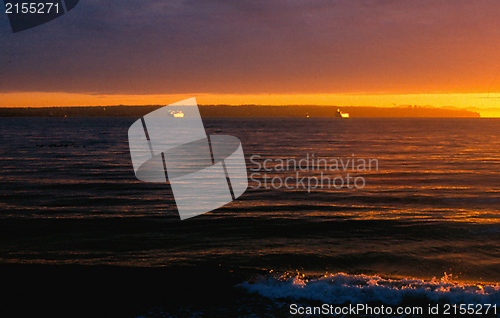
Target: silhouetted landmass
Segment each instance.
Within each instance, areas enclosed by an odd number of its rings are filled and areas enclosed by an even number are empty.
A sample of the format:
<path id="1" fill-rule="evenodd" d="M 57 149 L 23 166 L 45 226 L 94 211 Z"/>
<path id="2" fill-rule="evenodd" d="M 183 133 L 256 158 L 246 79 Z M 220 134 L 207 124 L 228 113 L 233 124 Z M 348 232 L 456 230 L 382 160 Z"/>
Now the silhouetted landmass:
<path id="1" fill-rule="evenodd" d="M 349 107 L 327 106 L 271 106 L 249 105 L 236 106 L 220 105 L 203 105 L 199 106 L 200 112 L 203 117 L 309 117 L 313 118 L 318 117 L 334 117 L 338 109 L 349 113 L 352 118 L 374 117 L 383 118 L 412 118 L 437 117 L 460 118 L 479 118 L 480 114 L 477 112 L 459 109 L 450 109 L 426 107 L 415 107 L 417 106 L 387 108 L 379 107 Z M 36 108 L 32 107 L 20 108 L 0 108 L 0 117 L 140 117 L 161 107 L 159 104 L 155 106 L 117 106 L 95 107 L 48 107 Z"/>
<path id="2" fill-rule="evenodd" d="M 480 113 L 464 110 L 455 110 L 435 108 L 419 107 L 397 108 L 369 107 L 349 107 L 327 106 L 258 106 L 250 105 L 248 106 L 201 106 L 200 109 L 201 114 L 206 117 L 300 117 L 304 117 L 308 116 L 312 118 L 317 117 L 335 117 L 337 109 L 349 113 L 351 118 L 376 117 L 382 118 L 399 117 L 472 117 L 480 117 Z"/>

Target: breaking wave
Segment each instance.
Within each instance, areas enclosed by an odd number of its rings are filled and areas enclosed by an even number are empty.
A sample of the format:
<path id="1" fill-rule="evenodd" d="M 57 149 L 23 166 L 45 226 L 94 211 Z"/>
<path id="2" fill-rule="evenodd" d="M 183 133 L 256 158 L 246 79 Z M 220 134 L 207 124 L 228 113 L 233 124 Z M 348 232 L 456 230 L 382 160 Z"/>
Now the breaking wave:
<path id="1" fill-rule="evenodd" d="M 251 293 L 256 293 L 264 297 L 272 299 L 278 299 L 312 301 L 333 304 L 383 303 L 389 305 L 399 305 L 405 303 L 423 302 L 431 303 L 470 304 L 495 304 L 500 308 L 500 284 L 476 284 L 456 282 L 452 281 L 451 275 L 445 275 L 439 279 L 424 280 L 415 278 L 389 279 L 378 276 L 358 275 L 350 275 L 343 273 L 323 275 L 321 278 L 307 279 L 304 275 L 298 274 L 292 277 L 286 274 L 280 276 L 274 275 L 261 276 L 251 281 L 247 281 L 239 285 Z"/>

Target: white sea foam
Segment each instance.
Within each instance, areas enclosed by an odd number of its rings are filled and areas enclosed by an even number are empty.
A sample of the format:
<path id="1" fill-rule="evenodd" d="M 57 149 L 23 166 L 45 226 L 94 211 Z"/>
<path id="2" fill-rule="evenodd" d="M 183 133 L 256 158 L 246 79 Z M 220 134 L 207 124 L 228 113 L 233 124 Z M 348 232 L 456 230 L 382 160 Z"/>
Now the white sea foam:
<path id="1" fill-rule="evenodd" d="M 375 302 L 379 302 L 389 305 L 396 305 L 417 300 L 429 302 L 439 302 L 455 304 L 496 304 L 500 308 L 500 284 L 487 285 L 453 282 L 449 274 L 440 279 L 424 280 L 412 278 L 396 279 L 386 279 L 378 276 L 358 275 L 350 275 L 342 273 L 328 275 L 315 279 L 307 279 L 300 274 L 294 277 L 284 276 L 278 277 L 274 275 L 262 277 L 252 282 L 244 282 L 241 286 L 252 293 L 257 293 L 267 298 L 280 299 L 317 301 L 332 304 L 341 304 L 350 303 L 354 304 Z"/>

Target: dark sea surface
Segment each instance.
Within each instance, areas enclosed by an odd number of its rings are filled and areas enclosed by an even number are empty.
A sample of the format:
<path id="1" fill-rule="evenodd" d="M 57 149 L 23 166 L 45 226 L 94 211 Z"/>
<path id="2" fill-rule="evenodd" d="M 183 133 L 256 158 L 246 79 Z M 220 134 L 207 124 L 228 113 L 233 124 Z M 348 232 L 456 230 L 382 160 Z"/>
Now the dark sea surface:
<path id="1" fill-rule="evenodd" d="M 208 134 L 234 135 L 241 140 L 246 159 L 250 187 L 240 198 L 222 208 L 188 220 L 180 221 L 170 185 L 141 182 L 135 178 L 128 148 L 127 131 L 136 118 L 0 118 L 0 264 L 79 265 L 106 265 L 130 268 L 185 268 L 188 275 L 209 268 L 221 268 L 235 276 L 234 287 L 245 296 L 228 307 L 229 316 L 286 316 L 290 302 L 338 304 L 377 302 L 390 305 L 409 303 L 487 303 L 500 305 L 500 120 L 496 119 L 275 119 L 203 119 Z M 223 305 L 210 309 L 197 306 L 179 308 L 160 305 L 140 314 L 146 316 L 220 316 Z M 297 179 L 313 181 L 327 178 L 346 181 L 348 174 L 352 178 L 364 178 L 363 187 L 302 186 Z M 359 169 L 359 162 L 377 161 L 377 168 Z M 280 181 L 288 177 L 290 188 L 278 187 Z M 332 162 L 342 163 L 337 171 L 331 167 Z M 325 159 L 330 165 L 317 164 L 316 159 Z M 287 160 L 288 166 L 280 165 L 280 159 Z"/>

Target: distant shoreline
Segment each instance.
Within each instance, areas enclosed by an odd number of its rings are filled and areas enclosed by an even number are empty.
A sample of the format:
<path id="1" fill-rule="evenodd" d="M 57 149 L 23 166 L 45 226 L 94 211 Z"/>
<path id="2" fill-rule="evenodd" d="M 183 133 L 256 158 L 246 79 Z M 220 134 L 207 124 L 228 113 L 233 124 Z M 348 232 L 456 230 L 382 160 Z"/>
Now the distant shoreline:
<path id="1" fill-rule="evenodd" d="M 472 111 L 457 109 L 450 109 L 412 106 L 387 108 L 381 107 L 360 107 L 349 106 L 345 107 L 333 106 L 301 106 L 297 105 L 281 106 L 243 105 L 239 106 L 217 105 L 199 105 L 200 112 L 203 117 L 269 117 L 324 118 L 335 117 L 338 108 L 350 114 L 351 118 L 481 118 L 480 113 Z M 161 107 L 161 105 L 143 106 L 121 106 L 85 106 L 63 107 L 11 107 L 0 108 L 0 117 L 140 117 Z"/>

